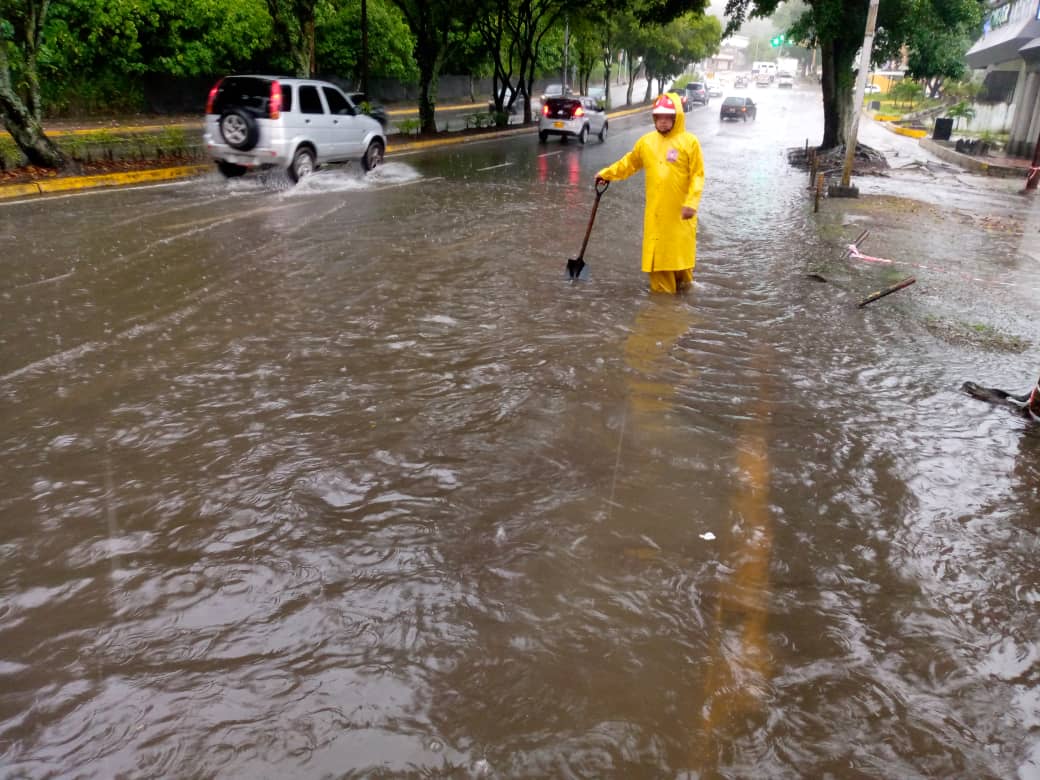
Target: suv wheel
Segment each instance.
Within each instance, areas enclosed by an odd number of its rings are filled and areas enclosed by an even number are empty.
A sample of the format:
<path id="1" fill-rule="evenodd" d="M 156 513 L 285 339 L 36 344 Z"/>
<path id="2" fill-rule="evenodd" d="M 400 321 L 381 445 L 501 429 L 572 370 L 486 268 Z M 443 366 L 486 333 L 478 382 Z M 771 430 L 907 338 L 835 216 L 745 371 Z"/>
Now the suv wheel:
<path id="1" fill-rule="evenodd" d="M 232 148 L 243 151 L 248 151 L 255 147 L 259 136 L 258 126 L 255 118 L 247 111 L 241 108 L 232 108 L 222 115 L 219 121 L 220 133 L 225 142 Z"/>
<path id="2" fill-rule="evenodd" d="M 315 157 L 313 151 L 307 147 L 299 147 L 295 153 L 292 162 L 287 171 L 289 177 L 294 183 L 299 181 L 302 178 L 314 172 L 315 166 Z"/>
<path id="3" fill-rule="evenodd" d="M 216 164 L 220 173 L 227 178 L 233 178 L 242 176 L 247 172 L 247 168 L 243 166 L 227 162 L 219 159 Z"/>
<path id="4" fill-rule="evenodd" d="M 361 161 L 363 169 L 367 172 L 371 171 L 382 163 L 384 154 L 384 150 L 382 142 L 378 140 L 373 140 L 369 145 Z"/>
<path id="5" fill-rule="evenodd" d="M 548 133 L 544 131 L 539 131 L 538 136 L 540 143 L 546 143 L 548 138 Z"/>
<path id="6" fill-rule="evenodd" d="M 589 133 L 589 129 L 588 125 L 584 125 L 578 135 L 578 142 L 584 145 L 587 141 Z"/>
<path id="7" fill-rule="evenodd" d="M 598 134 L 598 137 L 601 142 L 605 142 L 607 140 L 608 130 L 608 123 L 605 121 L 601 129 Z"/>

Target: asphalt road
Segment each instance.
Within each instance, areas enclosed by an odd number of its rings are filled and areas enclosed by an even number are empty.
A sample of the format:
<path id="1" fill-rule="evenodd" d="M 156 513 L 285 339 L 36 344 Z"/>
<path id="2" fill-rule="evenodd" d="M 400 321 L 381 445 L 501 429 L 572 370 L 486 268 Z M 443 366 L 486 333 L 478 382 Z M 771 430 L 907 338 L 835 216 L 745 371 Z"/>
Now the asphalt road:
<path id="1" fill-rule="evenodd" d="M 1040 267 L 1030 253 L 1039 218 L 1010 186 L 939 165 L 910 140 L 875 131 L 901 166 L 860 183 L 865 198 L 828 201 L 814 214 L 803 172 L 788 167 L 787 151 L 819 133 L 818 93 L 751 91 L 762 105 L 756 122 L 720 123 L 717 100 L 687 116 L 707 160 L 694 291 L 684 297 L 650 297 L 640 267 L 643 178 L 614 183 L 602 200 L 585 257 L 592 275 L 576 285 L 564 277 L 565 261 L 579 250 L 593 201 L 593 175 L 651 129 L 646 112 L 613 122 L 607 142 L 539 144 L 535 132 L 399 154 L 369 177 L 351 168 L 320 172 L 292 188 L 279 175 L 225 181 L 214 172 L 189 180 L 1 201 L 0 543 L 5 598 L 0 612 L 0 763 L 12 776 L 325 777 L 332 775 L 583 776 L 1029 776 L 1037 770 L 1036 553 L 1040 441 L 1025 420 L 960 393 L 964 379 L 1019 391 L 1035 382 L 1040 353 L 1033 340 Z M 911 274 L 918 282 L 861 310 L 863 296 Z M 869 261 L 847 259 L 847 243 L 867 229 Z"/>

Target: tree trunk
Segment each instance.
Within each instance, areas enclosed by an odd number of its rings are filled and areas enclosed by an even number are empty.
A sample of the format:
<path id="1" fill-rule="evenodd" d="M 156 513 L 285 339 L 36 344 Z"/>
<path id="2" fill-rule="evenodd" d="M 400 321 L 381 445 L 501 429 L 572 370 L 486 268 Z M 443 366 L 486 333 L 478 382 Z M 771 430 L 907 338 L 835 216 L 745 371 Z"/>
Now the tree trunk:
<path id="1" fill-rule="evenodd" d="M 852 108 L 853 64 L 856 48 L 848 49 L 841 40 L 821 43 L 822 87 L 824 118 L 824 133 L 819 149 L 827 150 L 839 147 L 845 143 Z"/>
<path id="2" fill-rule="evenodd" d="M 421 43 L 417 46 L 416 57 L 419 70 L 419 84 L 420 88 L 419 105 L 420 130 L 424 133 L 436 133 L 435 109 L 441 56 L 441 52 L 434 42 L 427 42 L 425 45 Z"/>
<path id="3" fill-rule="evenodd" d="M 68 161 L 58 148 L 44 133 L 40 119 L 41 113 L 41 101 L 34 46 L 38 46 L 40 40 L 34 35 L 32 45 L 25 48 L 34 50 L 24 63 L 24 77 L 29 86 L 28 102 L 24 104 L 12 87 L 6 43 L 0 42 L 0 120 L 22 152 L 31 164 L 49 168 L 59 169 L 65 166 Z"/>
<path id="4" fill-rule="evenodd" d="M 58 169 L 63 168 L 68 161 L 58 148 L 44 133 L 40 122 L 30 117 L 15 96 L 0 91 L 0 118 L 15 142 L 31 164 L 43 167 Z"/>
<path id="5" fill-rule="evenodd" d="M 626 105 L 631 107 L 632 101 L 632 97 L 634 89 L 635 76 L 636 68 L 630 54 L 626 53 L 626 58 L 628 81 L 626 92 Z"/>

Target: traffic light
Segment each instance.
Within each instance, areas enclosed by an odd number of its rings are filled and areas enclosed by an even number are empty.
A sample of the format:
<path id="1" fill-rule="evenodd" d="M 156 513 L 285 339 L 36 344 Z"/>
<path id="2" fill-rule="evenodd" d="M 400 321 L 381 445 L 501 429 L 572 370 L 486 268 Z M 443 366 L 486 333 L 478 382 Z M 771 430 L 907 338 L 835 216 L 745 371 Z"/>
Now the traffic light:
<path id="1" fill-rule="evenodd" d="M 770 42 L 772 47 L 777 47 L 782 46 L 785 42 L 785 34 L 781 34 L 772 38 Z"/>

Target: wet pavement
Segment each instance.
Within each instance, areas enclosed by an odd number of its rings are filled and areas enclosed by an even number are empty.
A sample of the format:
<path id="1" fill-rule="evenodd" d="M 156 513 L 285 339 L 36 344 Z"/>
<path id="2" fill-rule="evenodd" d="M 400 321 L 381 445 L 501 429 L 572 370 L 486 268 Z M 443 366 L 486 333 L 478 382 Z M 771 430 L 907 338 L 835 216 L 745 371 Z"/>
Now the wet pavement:
<path id="1" fill-rule="evenodd" d="M 596 169 L 622 155 L 649 125 L 642 116 L 616 122 L 606 143 L 538 143 L 532 134 L 395 157 L 372 177 L 331 170 L 290 189 L 273 177 L 224 182 L 215 175 L 175 184 L 0 203 L 4 327 L 0 334 L 0 584 L 0 769 L 9 777 L 1036 777 L 1040 760 L 1036 565 L 1040 437 L 1032 424 L 959 393 L 965 379 L 1020 392 L 1036 381 L 1037 217 L 1013 182 L 969 175 L 929 157 L 916 143 L 863 122 L 861 139 L 890 153 L 890 176 L 860 178 L 860 200 L 826 200 L 814 215 L 803 173 L 787 167 L 786 151 L 818 133 L 819 97 L 802 89 L 752 92 L 761 104 L 757 122 L 719 124 L 716 101 L 688 117 L 704 148 L 707 172 L 695 289 L 688 297 L 649 297 L 638 269 L 643 179 L 614 184 L 603 198 L 587 252 L 589 282 L 567 283 L 563 264 L 581 246 Z M 861 310 L 861 297 L 911 273 L 917 284 Z M 866 229 L 865 251 L 892 264 L 844 260 L 844 247 Z"/>

